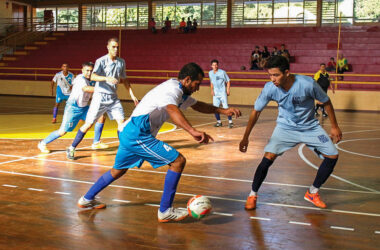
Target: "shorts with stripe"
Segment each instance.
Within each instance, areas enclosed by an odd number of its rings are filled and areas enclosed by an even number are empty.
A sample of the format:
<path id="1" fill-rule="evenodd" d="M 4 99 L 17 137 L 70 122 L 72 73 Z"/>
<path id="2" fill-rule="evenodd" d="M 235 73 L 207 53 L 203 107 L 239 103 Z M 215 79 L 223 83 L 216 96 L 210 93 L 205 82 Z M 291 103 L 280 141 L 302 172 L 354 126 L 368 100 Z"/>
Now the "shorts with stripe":
<path id="1" fill-rule="evenodd" d="M 166 143 L 157 139 L 151 135 L 147 135 L 136 139 L 130 139 L 124 135 L 129 132 L 125 128 L 119 135 L 120 140 L 120 144 L 116 155 L 115 162 L 113 168 L 118 169 L 123 169 L 137 167 L 141 167 L 142 163 L 145 161 L 149 162 L 153 168 L 157 168 L 162 166 L 167 165 L 176 160 L 179 154 L 177 150 Z"/>
<path id="2" fill-rule="evenodd" d="M 67 101 L 69 98 L 70 94 L 68 95 L 63 94 L 63 93 L 60 87 L 58 86 L 57 85 L 56 92 L 56 103 L 61 103 L 63 101 Z"/>

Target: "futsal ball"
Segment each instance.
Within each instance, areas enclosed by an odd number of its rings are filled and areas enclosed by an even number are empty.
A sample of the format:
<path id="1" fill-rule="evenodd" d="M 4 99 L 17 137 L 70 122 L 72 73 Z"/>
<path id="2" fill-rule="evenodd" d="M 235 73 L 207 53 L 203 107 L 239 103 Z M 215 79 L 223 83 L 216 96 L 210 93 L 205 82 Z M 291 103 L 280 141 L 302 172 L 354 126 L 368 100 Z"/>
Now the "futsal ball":
<path id="1" fill-rule="evenodd" d="M 187 208 L 190 216 L 194 217 L 192 218 L 200 219 L 204 217 L 208 214 L 209 214 L 212 208 L 210 200 L 205 196 L 201 195 L 196 195 L 189 200 L 187 204 Z"/>

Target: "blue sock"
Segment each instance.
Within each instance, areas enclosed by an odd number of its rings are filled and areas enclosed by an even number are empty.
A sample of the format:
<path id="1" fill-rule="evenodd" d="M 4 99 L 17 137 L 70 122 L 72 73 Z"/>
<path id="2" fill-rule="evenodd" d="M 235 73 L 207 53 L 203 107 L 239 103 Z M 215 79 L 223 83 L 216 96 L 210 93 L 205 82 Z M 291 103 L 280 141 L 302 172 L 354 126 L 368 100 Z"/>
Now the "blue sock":
<path id="1" fill-rule="evenodd" d="M 220 121 L 220 114 L 219 113 L 215 113 L 215 118 L 216 116 L 217 121 Z"/>
<path id="2" fill-rule="evenodd" d="M 76 148 L 78 144 L 82 141 L 85 135 L 85 133 L 84 133 L 79 129 L 74 140 L 72 144 L 72 147 Z"/>
<path id="3" fill-rule="evenodd" d="M 53 110 L 53 118 L 56 118 L 57 116 L 58 111 L 58 107 L 54 107 Z"/>
<path id="4" fill-rule="evenodd" d="M 98 121 L 95 125 L 94 130 L 95 133 L 93 143 L 94 144 L 98 143 L 100 140 L 101 135 L 103 130 L 104 124 L 105 123 L 98 123 Z"/>
<path id="5" fill-rule="evenodd" d="M 317 172 L 317 174 L 313 184 L 314 187 L 319 188 L 322 186 L 331 174 L 333 171 L 338 159 L 333 159 L 325 157 L 325 158 L 322 162 Z"/>
<path id="6" fill-rule="evenodd" d="M 89 190 L 85 195 L 84 198 L 88 200 L 93 200 L 97 194 L 103 190 L 103 189 L 109 185 L 115 180 L 112 176 L 111 174 L 111 170 L 109 170 L 109 171 L 102 175 L 97 181 Z"/>
<path id="7" fill-rule="evenodd" d="M 173 202 L 177 187 L 179 181 L 181 176 L 181 173 L 173 172 L 175 171 L 168 170 L 167 173 L 165 180 L 163 193 L 160 204 L 160 211 L 164 213 L 167 209 L 171 207 Z"/>
<path id="8" fill-rule="evenodd" d="M 228 116 L 229 123 L 230 122 L 232 122 L 232 116 Z"/>
<path id="9" fill-rule="evenodd" d="M 43 141 L 46 145 L 47 144 L 55 140 L 60 137 L 61 137 L 59 133 L 59 130 L 57 130 L 49 134 L 49 136 L 44 139 Z"/>
<path id="10" fill-rule="evenodd" d="M 117 135 L 119 139 L 120 132 L 121 131 L 117 130 Z"/>

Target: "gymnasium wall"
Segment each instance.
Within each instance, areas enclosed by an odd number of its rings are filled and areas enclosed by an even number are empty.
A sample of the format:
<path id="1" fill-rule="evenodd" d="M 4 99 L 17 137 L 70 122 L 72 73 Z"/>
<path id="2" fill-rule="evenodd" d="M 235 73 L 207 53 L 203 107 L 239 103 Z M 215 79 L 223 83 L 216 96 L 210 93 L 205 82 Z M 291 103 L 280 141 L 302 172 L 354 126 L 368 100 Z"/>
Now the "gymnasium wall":
<path id="1" fill-rule="evenodd" d="M 329 95 L 334 105 L 335 109 L 342 110 L 371 111 L 380 111 L 380 91 L 367 91 L 337 90 L 334 95 L 330 90 Z M 51 96 L 50 89 L 50 81 L 32 81 L 10 80 L 0 80 L 0 94 L 7 95 L 18 95 L 41 96 Z M 261 92 L 261 88 L 243 87 L 232 87 L 229 99 L 229 104 L 244 105 L 253 105 L 255 100 Z M 197 99 L 208 103 L 212 103 L 212 99 L 210 95 L 210 86 L 201 86 L 200 91 L 192 95 Z M 151 89 L 157 85 L 145 84 L 136 84 L 132 86 L 135 96 L 140 99 Z M 119 98 L 122 100 L 131 100 L 127 92 L 122 85 L 118 89 Z M 275 106 L 275 103 L 270 103 L 270 106 Z"/>

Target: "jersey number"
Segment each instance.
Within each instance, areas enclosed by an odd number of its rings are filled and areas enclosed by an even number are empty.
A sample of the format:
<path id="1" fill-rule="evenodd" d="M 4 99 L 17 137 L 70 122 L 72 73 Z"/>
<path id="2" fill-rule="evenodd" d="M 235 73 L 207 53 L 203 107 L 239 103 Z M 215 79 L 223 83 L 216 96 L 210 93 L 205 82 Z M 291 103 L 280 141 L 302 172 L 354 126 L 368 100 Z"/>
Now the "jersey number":
<path id="1" fill-rule="evenodd" d="M 163 144 L 163 146 L 168 153 L 171 149 L 172 150 L 173 149 L 169 146 L 165 144 Z"/>

